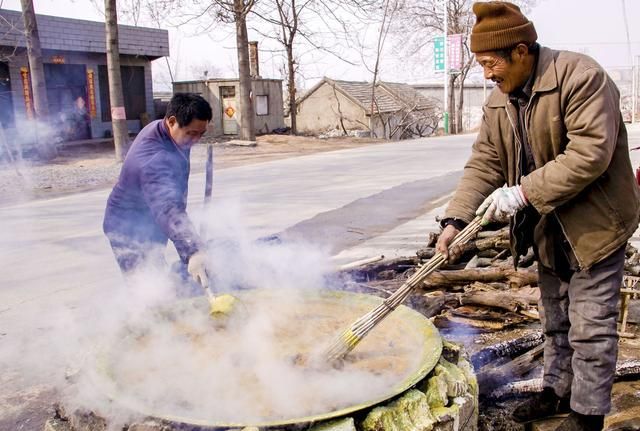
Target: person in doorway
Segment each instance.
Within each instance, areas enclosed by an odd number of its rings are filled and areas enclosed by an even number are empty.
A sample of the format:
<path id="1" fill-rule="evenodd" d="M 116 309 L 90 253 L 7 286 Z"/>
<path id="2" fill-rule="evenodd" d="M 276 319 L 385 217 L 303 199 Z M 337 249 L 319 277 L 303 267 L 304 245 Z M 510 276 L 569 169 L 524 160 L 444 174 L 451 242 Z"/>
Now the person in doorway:
<path id="1" fill-rule="evenodd" d="M 619 292 L 622 280 L 626 243 L 639 224 L 639 194 L 630 162 L 626 131 L 619 107 L 620 96 L 616 86 L 601 66 L 588 56 L 539 46 L 534 25 L 511 2 L 475 2 L 473 9 L 476 19 L 470 38 L 470 47 L 487 78 L 496 85 L 485 104 L 482 123 L 461 180 L 441 222 L 443 230 L 435 247 L 452 261 L 459 257 L 461 249 L 448 247 L 455 235 L 478 214 L 484 222 L 510 222 L 511 246 L 515 261 L 532 246 L 537 256 L 541 294 L 541 319 L 545 336 L 543 393 L 517 406 L 512 417 L 522 423 L 561 413 L 569 413 L 557 430 L 602 430 L 605 413 L 609 413 L 617 353 L 617 322 Z"/>
<path id="2" fill-rule="evenodd" d="M 173 242 L 183 264 L 187 265 L 187 271 L 195 281 L 204 286 L 208 283 L 204 243 L 197 233 L 186 212 L 186 202 L 190 169 L 190 150 L 203 136 L 212 117 L 212 111 L 208 102 L 197 94 L 177 93 L 173 96 L 167 107 L 165 118 L 152 122 L 142 129 L 133 142 L 124 161 L 119 178 L 108 199 L 104 217 L 103 230 L 109 240 L 118 264 L 123 273 L 128 274 L 148 263 L 164 263 L 163 253 L 169 238 Z"/>
<path id="3" fill-rule="evenodd" d="M 82 96 L 78 96 L 75 100 L 72 108 L 69 113 L 69 121 L 71 129 L 72 140 L 87 139 L 91 138 L 90 125 L 90 118 L 86 106 L 86 102 Z"/>

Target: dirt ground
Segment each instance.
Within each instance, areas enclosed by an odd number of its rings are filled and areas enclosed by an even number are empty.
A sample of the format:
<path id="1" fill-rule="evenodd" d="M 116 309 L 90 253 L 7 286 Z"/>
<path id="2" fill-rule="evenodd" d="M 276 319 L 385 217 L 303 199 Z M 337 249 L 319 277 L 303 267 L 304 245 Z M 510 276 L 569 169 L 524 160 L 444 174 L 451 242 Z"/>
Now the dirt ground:
<path id="1" fill-rule="evenodd" d="M 122 164 L 115 160 L 113 144 L 102 142 L 60 147 L 58 157 L 47 164 L 26 158 L 11 164 L 6 158 L 0 161 L 0 206 L 36 199 L 50 198 L 72 193 L 111 187 L 116 181 Z M 191 174 L 203 172 L 206 154 L 206 144 L 214 144 L 214 169 L 223 169 L 237 166 L 311 154 L 320 152 L 331 151 L 384 143 L 389 142 L 378 139 L 346 137 L 323 139 L 312 137 L 281 135 L 266 135 L 257 137 L 257 145 L 252 147 L 237 145 L 205 136 L 200 143 L 193 147 L 191 158 Z"/>

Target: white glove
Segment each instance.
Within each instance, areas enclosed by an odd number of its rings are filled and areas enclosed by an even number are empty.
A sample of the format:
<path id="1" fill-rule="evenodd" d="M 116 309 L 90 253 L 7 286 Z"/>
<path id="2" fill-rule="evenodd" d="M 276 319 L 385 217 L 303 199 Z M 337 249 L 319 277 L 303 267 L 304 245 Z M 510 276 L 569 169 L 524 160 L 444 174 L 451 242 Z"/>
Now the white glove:
<path id="1" fill-rule="evenodd" d="M 187 270 L 193 279 L 203 287 L 208 287 L 209 284 L 207 268 L 206 267 L 207 257 L 206 253 L 202 252 L 197 252 L 191 256 L 188 262 Z"/>
<path id="2" fill-rule="evenodd" d="M 520 185 L 509 187 L 503 187 L 495 190 L 490 196 L 485 199 L 476 212 L 476 216 L 482 216 L 482 226 L 492 222 L 507 222 L 511 216 L 528 205 L 528 202 L 522 190 Z"/>

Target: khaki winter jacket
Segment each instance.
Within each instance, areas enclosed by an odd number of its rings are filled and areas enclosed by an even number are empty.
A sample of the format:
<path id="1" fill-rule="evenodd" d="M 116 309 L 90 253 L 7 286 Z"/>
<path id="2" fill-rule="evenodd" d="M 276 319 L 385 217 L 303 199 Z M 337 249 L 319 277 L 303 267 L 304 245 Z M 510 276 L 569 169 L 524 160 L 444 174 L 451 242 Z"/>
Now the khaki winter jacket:
<path id="1" fill-rule="evenodd" d="M 575 254 L 581 269 L 587 269 L 612 253 L 626 242 L 638 225 L 640 196 L 630 161 L 626 130 L 619 110 L 619 92 L 605 71 L 590 56 L 564 51 L 557 51 L 542 47 L 539 54 L 531 100 L 526 109 L 526 129 L 537 169 L 521 179 L 522 188 L 529 201 L 542 216 L 534 235 L 541 263 L 552 268 L 551 233 L 546 228 L 548 217 L 556 217 Z M 446 211 L 446 217 L 456 217 L 468 222 L 473 219 L 476 209 L 493 190 L 504 185 L 515 186 L 519 177 L 520 144 L 516 135 L 517 111 L 508 101 L 508 97 L 496 88 L 491 93 L 484 108 L 482 124 L 470 158 L 465 167 L 463 176 Z"/>

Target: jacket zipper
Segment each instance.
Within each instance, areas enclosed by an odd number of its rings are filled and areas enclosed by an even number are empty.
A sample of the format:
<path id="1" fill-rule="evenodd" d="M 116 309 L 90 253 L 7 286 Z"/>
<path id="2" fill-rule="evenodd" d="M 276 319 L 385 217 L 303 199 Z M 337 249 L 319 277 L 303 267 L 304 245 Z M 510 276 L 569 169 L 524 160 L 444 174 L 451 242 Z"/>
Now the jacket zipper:
<path id="1" fill-rule="evenodd" d="M 516 183 L 519 176 L 520 151 L 522 144 L 520 140 L 516 129 L 513 121 L 509 112 L 508 106 L 506 106 L 505 109 L 509 121 L 513 131 L 516 142 Z M 525 126 L 526 129 L 526 123 Z"/>
<path id="2" fill-rule="evenodd" d="M 553 214 L 559 225 L 561 229 L 565 239 L 569 245 L 572 252 L 578 263 L 579 270 L 582 270 L 584 266 L 577 255 L 575 249 L 568 236 L 566 232 L 565 228 L 560 219 L 556 211 L 554 209 Z M 529 137 L 528 119 L 529 121 L 529 109 L 533 100 L 535 93 L 533 93 L 525 109 L 525 132 Z M 512 122 L 512 127 L 514 127 Z M 532 155 L 533 157 L 533 150 Z M 534 158 L 535 161 L 535 155 Z"/>
<path id="3" fill-rule="evenodd" d="M 513 121 L 509 112 L 508 104 L 505 109 L 509 121 L 513 131 L 516 143 L 516 185 L 519 175 L 520 153 L 521 143 L 516 129 Z M 517 251 L 510 240 L 511 248 L 511 252 L 514 256 L 514 267 L 517 271 L 518 254 L 514 252 Z M 515 231 L 516 227 L 514 222 L 512 220 L 510 223 L 510 238 L 515 238 Z"/>

